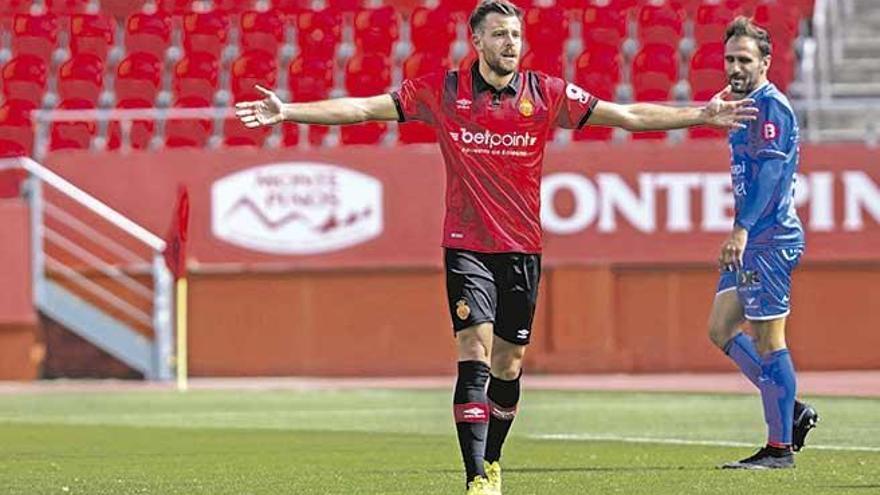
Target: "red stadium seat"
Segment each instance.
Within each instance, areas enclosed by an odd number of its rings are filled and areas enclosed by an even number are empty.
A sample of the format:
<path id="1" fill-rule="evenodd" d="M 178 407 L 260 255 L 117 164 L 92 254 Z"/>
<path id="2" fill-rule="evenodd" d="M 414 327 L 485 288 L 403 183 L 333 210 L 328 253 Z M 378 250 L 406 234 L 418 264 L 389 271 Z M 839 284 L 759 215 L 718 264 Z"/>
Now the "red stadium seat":
<path id="1" fill-rule="evenodd" d="M 33 3 L 32 0 L 0 0 L 0 10 L 4 15 L 25 14 L 29 13 Z"/>
<path id="2" fill-rule="evenodd" d="M 439 0 L 439 7 L 454 13 L 461 15 L 468 15 L 473 11 L 477 4 L 477 0 Z"/>
<path id="3" fill-rule="evenodd" d="M 293 17 L 297 16 L 301 13 L 310 10 L 312 2 L 311 0 L 273 0 L 272 4 L 274 9 L 285 16 Z"/>
<path id="4" fill-rule="evenodd" d="M 249 11 L 242 14 L 240 22 L 241 28 L 241 47 L 243 52 L 256 51 L 263 51 L 273 56 L 277 53 L 279 46 L 284 43 L 285 29 L 284 21 L 278 11 L 271 10 L 263 12 Z"/>
<path id="5" fill-rule="evenodd" d="M 159 59 L 149 53 L 133 53 L 121 61 L 118 66 L 115 87 L 117 101 L 130 100 L 141 100 L 153 102 L 161 86 L 162 72 L 162 65 Z"/>
<path id="6" fill-rule="evenodd" d="M 193 12 L 193 4 L 195 0 L 159 0 L 156 2 L 159 12 L 174 15 L 184 15 Z"/>
<path id="7" fill-rule="evenodd" d="M 563 52 L 564 45 L 569 36 L 569 22 L 567 14 L 564 10 L 557 8 L 532 8 L 526 11 L 523 22 L 526 39 L 533 40 L 529 45 L 529 49 L 539 54 L 555 57 Z"/>
<path id="8" fill-rule="evenodd" d="M 359 0 L 326 0 L 327 6 L 330 9 L 342 13 L 352 13 L 363 7 L 366 2 Z"/>
<path id="9" fill-rule="evenodd" d="M 215 58 L 219 57 L 226 44 L 229 27 L 229 19 L 220 12 L 211 11 L 186 14 L 184 18 L 184 33 L 183 42 L 184 50 L 188 53 L 202 52 L 212 54 Z"/>
<path id="10" fill-rule="evenodd" d="M 139 52 L 151 53 L 162 60 L 171 40 L 171 18 L 167 14 L 161 13 L 150 14 L 142 13 L 135 13 L 126 20 L 126 34 L 125 43 L 128 53 Z"/>
<path id="11" fill-rule="evenodd" d="M 586 47 L 598 44 L 609 45 L 618 50 L 622 42 L 626 38 L 627 24 L 627 16 L 626 11 L 617 7 L 615 1 L 604 5 L 589 4 L 584 10 L 583 17 L 582 38 Z"/>
<path id="12" fill-rule="evenodd" d="M 95 136 L 97 127 L 95 120 L 56 122 L 51 125 L 49 149 L 53 151 L 58 150 L 85 150 L 89 149 L 92 138 Z M 71 100 L 63 100 L 57 108 L 63 110 L 91 110 L 95 108 L 94 102 L 82 99 L 75 99 Z"/>
<path id="13" fill-rule="evenodd" d="M 542 72 L 552 76 L 561 77 L 565 77 L 564 64 L 564 58 L 562 52 L 554 53 L 543 53 L 530 49 L 523 57 L 521 63 L 522 69 Z"/>
<path id="14" fill-rule="evenodd" d="M 390 6 L 378 7 L 380 8 L 359 10 L 356 14 L 354 20 L 354 39 L 359 51 L 366 53 L 377 53 L 390 55 L 394 43 L 398 40 L 400 19 L 394 8 Z"/>
<path id="15" fill-rule="evenodd" d="M 288 74 L 288 87 L 293 101 L 313 101 L 327 99 L 334 83 L 333 64 L 331 60 L 319 58 L 306 58 L 300 55 L 291 62 Z M 290 124 L 282 127 L 283 141 L 286 146 L 296 146 L 299 141 L 299 126 Z M 309 142 L 315 146 L 322 144 L 324 138 L 330 129 L 326 126 L 314 126 L 309 126 L 308 135 Z"/>
<path id="16" fill-rule="evenodd" d="M 92 53 L 73 56 L 60 67 L 58 78 L 58 92 L 62 100 L 84 100 L 89 102 L 94 106 L 102 90 L 104 65 L 103 61 Z"/>
<path id="17" fill-rule="evenodd" d="M 204 147 L 207 143 L 212 133 L 213 127 L 213 120 L 209 118 L 199 119 L 190 119 L 167 119 L 165 126 L 165 143 L 167 147 Z M 174 108 L 202 108 L 210 106 L 209 100 L 193 96 L 181 98 L 175 102 Z"/>
<path id="18" fill-rule="evenodd" d="M 726 4 L 722 2 L 714 3 L 705 2 L 698 7 L 694 27 L 694 36 L 696 44 L 701 45 L 707 43 L 723 42 L 726 29 L 728 25 L 736 15 L 734 10 L 730 9 Z"/>
<path id="19" fill-rule="evenodd" d="M 276 60 L 274 56 L 261 51 L 254 51 L 243 54 L 233 62 L 231 70 L 231 85 L 234 98 L 238 101 L 250 99 L 261 99 L 262 95 L 254 88 L 258 84 L 266 88 L 274 88 L 276 83 L 277 69 Z"/>
<path id="20" fill-rule="evenodd" d="M 354 96 L 372 96 L 386 91 L 391 83 L 391 62 L 389 58 L 380 54 L 356 53 L 345 66 L 345 84 L 348 94 Z"/>
<path id="21" fill-rule="evenodd" d="M 785 48 L 789 48 L 798 35 L 799 21 L 799 12 L 797 6 L 788 1 L 764 0 L 756 6 L 754 18 L 755 23 L 767 29 L 770 34 L 774 47 Z"/>
<path id="22" fill-rule="evenodd" d="M 304 11 L 296 19 L 298 43 L 301 51 L 307 57 L 311 57 L 332 59 L 335 55 L 336 48 L 341 36 L 341 28 L 342 20 L 339 14 L 328 9 L 318 11 Z"/>
<path id="23" fill-rule="evenodd" d="M 50 14 L 38 15 L 19 14 L 14 17 L 13 26 L 12 48 L 13 54 L 32 54 L 44 60 L 47 64 L 51 61 L 51 57 L 57 43 L 58 25 L 56 17 Z"/>
<path id="24" fill-rule="evenodd" d="M 130 121 L 128 140 L 129 145 L 132 149 L 143 150 L 148 148 L 154 133 L 155 125 L 154 120 L 144 119 Z M 122 144 L 122 126 L 120 121 L 110 121 L 108 126 L 107 135 L 107 148 L 111 150 L 119 149 Z M 152 101 L 132 99 L 130 100 L 123 100 L 118 103 L 116 109 L 144 109 L 153 108 Z"/>
<path id="25" fill-rule="evenodd" d="M 352 96 L 370 96 L 386 92 L 391 82 L 391 62 L 388 57 L 378 54 L 372 54 L 356 53 L 346 65 L 346 75 L 345 84 L 348 94 Z M 340 139 L 342 144 L 375 144 L 379 142 L 387 130 L 387 124 L 378 122 L 372 122 L 363 124 L 343 126 L 340 132 Z"/>
<path id="26" fill-rule="evenodd" d="M 594 49 L 583 52 L 576 60 L 575 65 L 574 82 L 599 99 L 609 101 L 614 100 L 615 89 L 620 80 L 620 52 L 615 49 Z M 607 127 L 595 127 L 587 125 L 584 129 L 574 131 L 573 137 L 574 141 L 593 140 L 610 141 L 613 134 L 613 128 Z"/>
<path id="27" fill-rule="evenodd" d="M 217 58 L 207 53 L 198 52 L 187 55 L 176 64 L 173 82 L 174 91 L 179 100 L 191 97 L 196 97 L 209 101 L 218 87 L 219 62 Z"/>
<path id="28" fill-rule="evenodd" d="M 652 44 L 666 44 L 677 47 L 683 33 L 683 13 L 666 4 L 646 4 L 639 9 L 638 20 L 638 38 L 643 45 Z"/>
<path id="29" fill-rule="evenodd" d="M 41 59 L 33 55 L 24 54 L 13 58 L 3 66 L 2 72 L 3 94 L 6 101 L 25 101 L 36 107 L 40 105 L 47 84 L 48 70 L 46 63 Z"/>
<path id="30" fill-rule="evenodd" d="M 456 27 L 455 22 L 450 12 L 441 8 L 431 9 L 424 7 L 417 7 L 412 13 L 410 18 L 411 38 L 415 52 L 445 54 L 449 54 L 449 47 L 455 39 L 456 33 Z"/>
<path id="31" fill-rule="evenodd" d="M 442 58 L 431 53 L 425 53 L 415 52 L 403 62 L 403 78 L 411 79 L 438 72 L 443 72 L 452 66 L 448 57 Z M 437 141 L 436 133 L 434 129 L 426 124 L 419 122 L 404 122 L 399 125 L 399 142 L 403 144 L 422 143 L 431 143 Z"/>
<path id="32" fill-rule="evenodd" d="M 109 18 L 102 15 L 82 14 L 72 16 L 70 28 L 70 45 L 72 54 L 93 54 L 105 61 L 108 51 L 113 43 L 114 27 Z"/>
<path id="33" fill-rule="evenodd" d="M 61 15 L 84 14 L 89 6 L 91 0 L 48 0 L 44 2 L 52 14 Z"/>
<path id="34" fill-rule="evenodd" d="M 788 90 L 789 86 L 795 77 L 795 70 L 796 58 L 791 46 L 781 46 L 773 50 L 771 65 L 768 72 L 768 79 L 772 82 L 785 94 Z"/>
<path id="35" fill-rule="evenodd" d="M 646 45 L 637 53 L 633 61 L 631 75 L 634 92 L 638 95 L 640 91 L 646 91 L 655 94 L 658 89 L 668 95 L 668 90 L 678 78 L 678 63 L 677 52 L 672 46 L 662 45 Z M 640 99 L 637 95 L 635 99 Z"/>
<path id="36" fill-rule="evenodd" d="M 0 107 L 0 154 L 8 156 L 30 155 L 33 147 L 34 137 L 33 126 L 30 114 L 36 107 L 25 101 L 8 101 Z"/>
<path id="37" fill-rule="evenodd" d="M 724 43 L 716 42 L 699 46 L 690 61 L 688 80 L 691 87 L 691 99 L 700 102 L 707 101 L 727 84 L 724 68 Z M 687 130 L 689 138 L 696 139 L 710 139 L 723 138 L 727 135 L 725 131 L 707 127 L 692 127 Z"/>

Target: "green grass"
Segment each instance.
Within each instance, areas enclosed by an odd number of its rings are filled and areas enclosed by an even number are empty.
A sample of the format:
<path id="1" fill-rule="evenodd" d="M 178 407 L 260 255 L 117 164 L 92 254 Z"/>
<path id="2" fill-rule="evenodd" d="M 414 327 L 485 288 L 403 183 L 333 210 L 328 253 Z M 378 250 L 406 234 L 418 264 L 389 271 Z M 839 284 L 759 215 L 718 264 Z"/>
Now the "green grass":
<path id="1" fill-rule="evenodd" d="M 0 494 L 454 494 L 463 493 L 463 474 L 452 427 L 448 391 L 247 392 L 138 392 L 0 395 Z M 544 439 L 546 435 L 677 441 L 762 443 L 764 428 L 758 396 L 722 395 L 549 392 L 528 391 L 505 453 L 505 494 L 753 494 L 766 492 L 807 494 L 880 493 L 880 400 L 811 397 L 822 415 L 821 427 L 811 434 L 809 447 L 797 457 L 798 469 L 784 472 L 729 472 L 715 469 L 716 464 L 751 454 L 751 447 Z"/>

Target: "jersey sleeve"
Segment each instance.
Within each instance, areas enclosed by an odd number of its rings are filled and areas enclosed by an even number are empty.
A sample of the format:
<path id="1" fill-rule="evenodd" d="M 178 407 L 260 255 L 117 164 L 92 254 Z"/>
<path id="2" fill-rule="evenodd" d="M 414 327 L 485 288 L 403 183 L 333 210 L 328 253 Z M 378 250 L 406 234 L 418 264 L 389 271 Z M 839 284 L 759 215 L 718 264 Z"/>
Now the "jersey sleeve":
<path id="1" fill-rule="evenodd" d="M 390 93 L 397 109 L 399 122 L 418 121 L 429 123 L 434 123 L 434 109 L 438 107 L 439 93 L 439 78 L 434 75 L 404 80 L 399 89 Z"/>
<path id="2" fill-rule="evenodd" d="M 555 114 L 552 121 L 557 126 L 567 129 L 581 129 L 586 123 L 599 100 L 587 91 L 572 83 L 559 78 L 552 77 L 548 79 L 548 87 L 555 102 L 554 107 Z"/>
<path id="3" fill-rule="evenodd" d="M 796 144 L 797 136 L 795 116 L 788 105 L 774 98 L 768 98 L 759 105 L 759 114 L 755 147 L 757 151 L 756 156 L 761 159 L 785 159 Z"/>

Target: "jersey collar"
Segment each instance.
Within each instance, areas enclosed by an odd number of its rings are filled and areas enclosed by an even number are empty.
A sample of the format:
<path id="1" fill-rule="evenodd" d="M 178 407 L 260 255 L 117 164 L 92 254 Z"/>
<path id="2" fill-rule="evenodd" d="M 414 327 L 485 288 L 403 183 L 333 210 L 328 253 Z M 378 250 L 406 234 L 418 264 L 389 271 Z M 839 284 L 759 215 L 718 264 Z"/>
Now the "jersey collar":
<path id="1" fill-rule="evenodd" d="M 521 80 L 519 72 L 516 72 L 507 85 L 499 90 L 492 86 L 484 79 L 479 70 L 479 59 L 471 65 L 471 72 L 473 88 L 473 94 L 476 95 L 486 91 L 490 91 L 494 95 L 501 93 L 508 93 L 512 95 L 518 94 L 521 84 Z"/>

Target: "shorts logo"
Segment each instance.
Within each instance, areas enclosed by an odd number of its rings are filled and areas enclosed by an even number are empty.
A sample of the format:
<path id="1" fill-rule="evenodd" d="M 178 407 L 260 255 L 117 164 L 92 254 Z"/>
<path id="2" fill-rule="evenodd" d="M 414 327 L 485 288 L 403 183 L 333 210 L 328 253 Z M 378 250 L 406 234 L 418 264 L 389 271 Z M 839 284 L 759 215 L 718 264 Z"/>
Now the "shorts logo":
<path id="1" fill-rule="evenodd" d="M 466 299 L 459 299 L 456 304 L 456 316 L 461 320 L 465 320 L 471 315 L 471 310 L 467 303 Z"/>
<path id="2" fill-rule="evenodd" d="M 763 136 L 765 140 L 771 140 L 775 139 L 778 135 L 777 126 L 772 122 L 766 122 L 763 127 Z"/>
<path id="3" fill-rule="evenodd" d="M 517 331 L 517 336 L 520 340 L 524 340 L 528 338 L 530 333 L 530 329 L 522 329 Z"/>
<path id="4" fill-rule="evenodd" d="M 530 100 L 525 98 L 520 102 L 519 109 L 520 113 L 525 117 L 531 117 L 534 113 L 534 106 Z"/>

